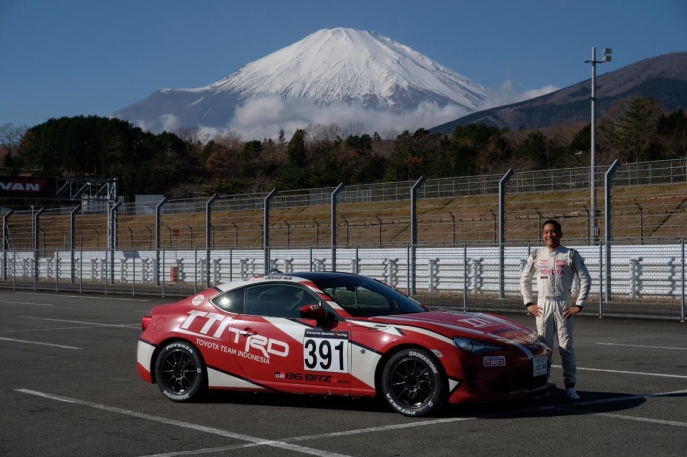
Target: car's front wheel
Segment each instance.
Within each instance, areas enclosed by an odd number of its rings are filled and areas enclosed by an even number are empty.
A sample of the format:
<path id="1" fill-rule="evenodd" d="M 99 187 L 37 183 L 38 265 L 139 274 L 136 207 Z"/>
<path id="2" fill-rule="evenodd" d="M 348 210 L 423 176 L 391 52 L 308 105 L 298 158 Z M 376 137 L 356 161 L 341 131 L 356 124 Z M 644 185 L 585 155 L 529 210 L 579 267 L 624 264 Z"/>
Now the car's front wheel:
<path id="1" fill-rule="evenodd" d="M 197 348 L 183 341 L 176 341 L 167 344 L 158 354 L 155 365 L 155 373 L 156 381 L 162 393 L 168 398 L 177 402 L 185 402 L 199 398 L 205 390 L 205 366 Z"/>
<path id="2" fill-rule="evenodd" d="M 408 416 L 420 416 L 428 413 L 443 403 L 443 392 L 444 388 L 442 374 L 436 357 L 428 350 L 414 348 L 400 351 L 390 358 L 385 366 L 382 377 L 382 389 L 384 397 L 391 407 L 402 414 Z"/>

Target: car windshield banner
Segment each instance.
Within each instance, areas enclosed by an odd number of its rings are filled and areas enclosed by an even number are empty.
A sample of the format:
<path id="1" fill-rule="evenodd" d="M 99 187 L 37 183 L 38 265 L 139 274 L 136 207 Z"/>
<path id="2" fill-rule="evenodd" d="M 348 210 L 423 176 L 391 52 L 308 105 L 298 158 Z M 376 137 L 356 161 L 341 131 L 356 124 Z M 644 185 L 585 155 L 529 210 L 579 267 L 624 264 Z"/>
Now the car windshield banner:
<path id="1" fill-rule="evenodd" d="M 0 198 L 17 198 L 40 199 L 55 199 L 57 192 L 57 178 L 14 176 L 0 176 Z"/>

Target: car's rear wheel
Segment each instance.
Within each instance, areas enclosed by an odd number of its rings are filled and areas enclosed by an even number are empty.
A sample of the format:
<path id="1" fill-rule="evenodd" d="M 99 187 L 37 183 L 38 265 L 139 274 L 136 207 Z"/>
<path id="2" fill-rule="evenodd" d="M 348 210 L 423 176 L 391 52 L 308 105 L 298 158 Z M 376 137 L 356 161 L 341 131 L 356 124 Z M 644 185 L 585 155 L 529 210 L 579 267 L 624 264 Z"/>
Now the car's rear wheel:
<path id="1" fill-rule="evenodd" d="M 202 359 L 197 349 L 188 343 L 181 341 L 176 341 L 167 344 L 158 354 L 155 365 L 155 373 L 156 381 L 162 393 L 168 398 L 177 402 L 184 402 L 197 399 L 204 393 L 206 385 L 205 376 L 205 367 Z"/>
<path id="2" fill-rule="evenodd" d="M 408 416 L 420 416 L 428 413 L 443 404 L 443 377 L 438 361 L 432 353 L 426 350 L 413 348 L 400 351 L 390 358 L 385 366 L 382 377 L 382 389 L 384 397 L 391 407 L 402 414 Z"/>

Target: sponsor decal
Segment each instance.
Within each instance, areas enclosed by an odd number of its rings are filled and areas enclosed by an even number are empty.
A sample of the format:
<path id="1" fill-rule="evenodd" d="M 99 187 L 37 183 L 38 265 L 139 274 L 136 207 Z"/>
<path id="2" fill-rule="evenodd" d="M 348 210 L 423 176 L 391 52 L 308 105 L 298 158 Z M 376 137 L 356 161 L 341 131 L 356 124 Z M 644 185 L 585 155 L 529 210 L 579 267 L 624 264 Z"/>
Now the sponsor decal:
<path id="1" fill-rule="evenodd" d="M 0 176 L 0 197 L 13 198 L 56 198 L 57 192 L 57 180 L 53 178 L 29 177 L 15 176 Z"/>
<path id="2" fill-rule="evenodd" d="M 387 400 L 392 406 L 392 407 L 403 414 L 408 415 L 412 415 L 412 416 L 416 415 L 416 412 L 414 411 L 409 410 L 402 407 L 395 402 L 389 394 L 386 395 Z"/>
<path id="3" fill-rule="evenodd" d="M 556 263 L 556 267 L 564 267 L 566 265 L 566 261 L 564 260 L 556 260 L 555 265 Z"/>
<path id="4" fill-rule="evenodd" d="M 543 259 L 542 261 L 540 258 L 539 263 L 539 265 L 546 265 L 548 264 L 548 260 Z"/>
<path id="5" fill-rule="evenodd" d="M 192 300 L 192 304 L 196 306 L 200 305 L 204 300 L 205 298 L 203 294 L 195 296 Z"/>
<path id="6" fill-rule="evenodd" d="M 320 375 L 308 373 L 301 373 L 279 372 L 275 372 L 275 379 L 297 380 L 301 381 L 316 382 L 334 383 L 338 380 L 329 375 Z"/>
<path id="7" fill-rule="evenodd" d="M 321 371 L 343 373 L 348 373 L 349 333 L 344 331 L 328 331 L 316 329 L 307 329 L 304 333 L 303 347 L 304 367 L 304 371 Z"/>
<path id="8" fill-rule="evenodd" d="M 505 356 L 487 356 L 483 357 L 483 363 L 485 367 L 495 367 L 506 366 L 506 363 Z"/>
<path id="9" fill-rule="evenodd" d="M 412 356 L 420 358 L 428 364 L 434 373 L 438 373 L 438 371 L 434 364 L 433 364 L 431 360 L 422 354 L 415 351 L 409 351 L 409 356 Z"/>
<path id="10" fill-rule="evenodd" d="M 462 320 L 461 322 L 465 324 L 469 325 L 475 328 L 479 328 L 488 327 L 496 325 L 495 323 L 486 319 L 475 317 L 476 318 L 471 318 Z"/>
<path id="11" fill-rule="evenodd" d="M 199 347 L 203 347 L 250 360 L 256 361 L 256 362 L 268 365 L 270 364 L 270 359 L 265 357 L 244 351 L 238 350 L 236 348 L 230 347 L 214 342 L 204 340 L 197 338 L 196 343 Z"/>
<path id="12" fill-rule="evenodd" d="M 235 328 L 228 328 L 233 321 L 232 317 L 219 314 L 193 310 L 189 311 L 189 315 L 180 328 L 187 331 L 196 318 L 206 318 L 206 323 L 198 333 L 190 331 L 183 332 L 203 337 L 208 337 L 209 332 L 215 323 L 219 323 L 212 337 L 219 339 L 225 330 L 233 334 L 233 339 L 229 340 L 235 345 L 239 345 L 240 336 L 246 336 L 245 345 L 242 350 L 235 348 L 227 348 L 224 350 L 222 345 L 214 342 L 207 342 L 205 343 L 216 345 L 209 348 L 219 350 L 262 363 L 269 364 L 270 355 L 282 357 L 287 357 L 289 353 L 289 345 L 285 342 L 260 335 L 248 335 L 242 330 Z"/>
<path id="13" fill-rule="evenodd" d="M 548 279 L 548 276 L 540 276 L 540 279 Z"/>
<path id="14" fill-rule="evenodd" d="M 564 270 L 563 268 L 549 269 L 540 268 L 539 271 L 541 275 L 543 275 L 564 276 Z"/>
<path id="15" fill-rule="evenodd" d="M 270 280 L 289 280 L 289 281 L 293 280 L 293 277 L 289 276 L 281 275 L 269 275 L 265 276 L 261 279 Z"/>

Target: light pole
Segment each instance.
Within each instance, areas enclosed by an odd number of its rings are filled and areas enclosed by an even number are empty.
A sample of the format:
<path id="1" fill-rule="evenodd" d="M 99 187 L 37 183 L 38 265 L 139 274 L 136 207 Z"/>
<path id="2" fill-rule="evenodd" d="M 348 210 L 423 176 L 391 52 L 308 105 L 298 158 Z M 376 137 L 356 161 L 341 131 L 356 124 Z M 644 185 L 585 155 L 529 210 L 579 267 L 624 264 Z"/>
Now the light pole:
<path id="1" fill-rule="evenodd" d="M 592 59 L 584 62 L 591 63 L 592 67 L 591 90 L 591 137 L 590 166 L 590 188 L 591 192 L 590 199 L 590 204 L 591 220 L 589 226 L 589 244 L 594 245 L 598 236 L 598 230 L 596 220 L 596 200 L 595 177 L 596 155 L 596 145 L 595 141 L 596 125 L 595 103 L 596 99 L 596 63 L 611 62 L 612 48 L 604 48 L 602 60 L 596 61 L 596 48 L 592 46 Z"/>

